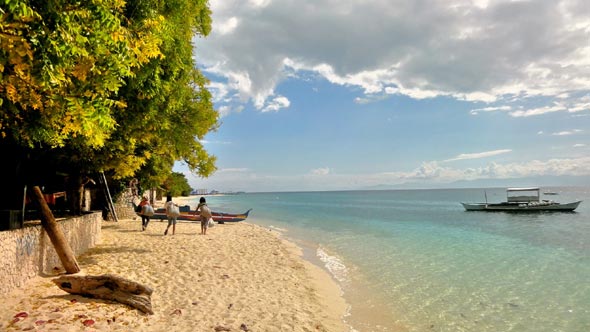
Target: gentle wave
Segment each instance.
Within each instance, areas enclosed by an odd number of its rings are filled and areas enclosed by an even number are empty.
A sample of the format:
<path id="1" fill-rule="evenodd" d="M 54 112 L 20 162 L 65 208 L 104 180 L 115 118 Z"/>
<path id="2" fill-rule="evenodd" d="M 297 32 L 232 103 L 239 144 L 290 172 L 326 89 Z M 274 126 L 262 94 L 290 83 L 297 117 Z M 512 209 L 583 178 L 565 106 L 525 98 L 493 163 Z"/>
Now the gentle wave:
<path id="1" fill-rule="evenodd" d="M 328 270 L 339 283 L 345 283 L 349 281 L 348 270 L 344 263 L 337 257 L 330 255 L 320 246 L 317 250 L 316 253 L 319 258 L 324 264 Z"/>

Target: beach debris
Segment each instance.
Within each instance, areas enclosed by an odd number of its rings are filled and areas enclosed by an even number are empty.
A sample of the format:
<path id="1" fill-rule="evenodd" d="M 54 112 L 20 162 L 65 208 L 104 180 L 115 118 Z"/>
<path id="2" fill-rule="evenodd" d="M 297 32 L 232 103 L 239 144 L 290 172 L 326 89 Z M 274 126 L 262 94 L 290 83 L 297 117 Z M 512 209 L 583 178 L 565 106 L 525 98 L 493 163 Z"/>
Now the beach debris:
<path id="1" fill-rule="evenodd" d="M 141 311 L 148 314 L 153 314 L 151 300 L 152 288 L 118 276 L 109 274 L 95 276 L 89 275 L 67 275 L 61 276 L 52 280 L 59 288 L 69 293 L 88 297 L 114 301 L 128 305 Z"/>
<path id="2" fill-rule="evenodd" d="M 30 331 L 35 329 L 35 327 L 33 326 L 29 326 L 24 328 L 23 327 L 22 331 Z"/>
<path id="3" fill-rule="evenodd" d="M 231 331 L 231 328 L 229 328 L 224 326 L 218 325 L 220 326 L 217 326 L 213 329 L 217 332 L 224 331 Z"/>
<path id="4" fill-rule="evenodd" d="M 240 329 L 243 331 L 249 331 L 248 326 L 247 328 L 246 324 L 242 323 L 240 326 Z"/>
<path id="5" fill-rule="evenodd" d="M 233 307 L 233 303 L 231 303 L 228 305 L 228 309 L 231 309 Z"/>
<path id="6" fill-rule="evenodd" d="M 87 327 L 91 326 L 95 324 L 95 321 L 91 319 L 87 319 L 82 322 L 83 325 Z"/>
<path id="7" fill-rule="evenodd" d="M 225 274 L 221 276 L 221 279 L 228 279 L 231 277 L 227 274 Z"/>
<path id="8" fill-rule="evenodd" d="M 24 318 L 28 317 L 28 313 L 26 312 L 21 312 L 17 313 L 14 317 L 15 318 Z"/>
<path id="9" fill-rule="evenodd" d="M 194 301 L 193 303 L 192 301 L 192 305 L 197 305 L 200 303 L 198 301 Z"/>
<path id="10" fill-rule="evenodd" d="M 38 320 L 34 323 L 39 326 L 39 325 L 43 325 L 47 323 L 47 321 L 43 320 Z"/>
<path id="11" fill-rule="evenodd" d="M 73 299 L 69 301 L 72 303 L 76 303 L 79 301 L 77 299 Z"/>
<path id="12" fill-rule="evenodd" d="M 181 315 L 182 313 L 181 309 L 175 309 L 172 313 L 172 315 Z"/>

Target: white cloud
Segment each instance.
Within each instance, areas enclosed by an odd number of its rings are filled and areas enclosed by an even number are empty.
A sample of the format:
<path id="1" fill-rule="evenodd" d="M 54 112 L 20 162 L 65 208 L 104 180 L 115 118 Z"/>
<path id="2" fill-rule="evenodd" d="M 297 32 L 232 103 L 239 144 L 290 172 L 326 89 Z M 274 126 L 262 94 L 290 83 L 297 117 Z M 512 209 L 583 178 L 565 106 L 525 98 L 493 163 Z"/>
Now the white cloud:
<path id="1" fill-rule="evenodd" d="M 535 116 L 550 113 L 564 111 L 568 110 L 565 106 L 561 105 L 555 105 L 553 106 L 549 106 L 538 108 L 526 110 L 520 110 L 508 113 L 513 117 L 524 117 Z"/>
<path id="2" fill-rule="evenodd" d="M 578 129 L 573 129 L 575 130 L 567 131 L 555 132 L 550 135 L 557 136 L 567 136 L 582 132 L 582 130 Z"/>
<path id="3" fill-rule="evenodd" d="M 234 17 L 231 17 L 224 22 L 218 23 L 217 28 L 220 34 L 223 35 L 231 33 L 238 27 L 239 22 L 238 18 Z"/>
<path id="4" fill-rule="evenodd" d="M 582 143 L 576 143 L 578 144 L 574 144 L 573 147 L 576 148 L 584 147 L 587 145 Z"/>
<path id="5" fill-rule="evenodd" d="M 225 168 L 215 171 L 218 173 L 242 173 L 247 172 L 250 170 L 247 168 Z"/>
<path id="6" fill-rule="evenodd" d="M 268 6 L 271 2 L 271 0 L 248 0 L 248 3 L 254 7 L 264 8 L 264 7 Z"/>
<path id="7" fill-rule="evenodd" d="M 286 108 L 290 106 L 290 102 L 286 97 L 282 96 L 277 96 L 279 97 L 276 97 L 265 105 L 262 109 L 262 112 L 278 111 L 283 108 Z"/>
<path id="8" fill-rule="evenodd" d="M 330 174 L 331 171 L 330 168 L 326 167 L 322 168 L 319 168 L 311 170 L 310 174 L 315 175 L 321 175 L 321 176 Z"/>
<path id="9" fill-rule="evenodd" d="M 485 112 L 504 111 L 508 111 L 512 110 L 512 107 L 510 106 L 500 106 L 496 107 L 488 107 L 476 109 L 470 111 L 471 114 L 476 115 L 480 113 L 481 112 Z"/>
<path id="10" fill-rule="evenodd" d="M 446 167 L 435 161 L 424 162 L 414 170 L 408 171 L 398 171 L 367 174 L 335 174 L 326 167 L 313 170 L 309 174 L 295 175 L 260 175 L 246 168 L 224 169 L 217 171 L 211 178 L 203 179 L 186 172 L 187 178 L 192 187 L 204 188 L 233 191 L 274 191 L 297 190 L 341 190 L 365 188 L 380 185 L 393 185 L 407 183 L 411 183 L 428 185 L 449 184 L 456 181 L 490 179 L 513 179 L 544 176 L 590 176 L 590 156 L 579 158 L 565 158 L 501 164 L 493 162 L 478 167 L 462 168 Z"/>
<path id="11" fill-rule="evenodd" d="M 213 144 L 219 144 L 226 145 L 231 144 L 231 142 L 219 141 L 200 140 L 199 140 L 200 143 L 204 145 Z"/>
<path id="12" fill-rule="evenodd" d="M 590 87 L 590 17 L 586 0 L 526 1 L 490 0 L 465 0 L 418 2 L 407 0 L 373 0 L 369 2 L 321 0 L 285 0 L 281 1 L 259 0 L 210 0 L 213 16 L 213 30 L 210 36 L 196 40 L 197 56 L 204 69 L 224 78 L 229 92 L 240 96 L 230 102 L 251 101 L 260 111 L 274 97 L 277 84 L 301 70 L 312 72 L 335 84 L 360 88 L 366 94 L 399 94 L 418 99 L 445 96 L 471 101 L 498 102 L 509 96 L 524 98 L 535 96 L 547 97 L 547 106 L 541 105 L 533 109 L 512 111 L 512 117 L 525 117 L 561 111 L 580 112 L 588 109 L 589 104 L 576 99 Z M 564 101 L 559 105 L 551 105 L 554 100 Z M 498 110 L 506 111 L 498 104 Z"/>
<path id="13" fill-rule="evenodd" d="M 512 151 L 511 149 L 502 149 L 498 150 L 488 151 L 484 152 L 474 153 L 459 154 L 459 155 L 455 157 L 450 159 L 444 160 L 446 162 L 462 160 L 475 159 L 485 158 L 497 155 L 502 154 L 508 153 Z"/>

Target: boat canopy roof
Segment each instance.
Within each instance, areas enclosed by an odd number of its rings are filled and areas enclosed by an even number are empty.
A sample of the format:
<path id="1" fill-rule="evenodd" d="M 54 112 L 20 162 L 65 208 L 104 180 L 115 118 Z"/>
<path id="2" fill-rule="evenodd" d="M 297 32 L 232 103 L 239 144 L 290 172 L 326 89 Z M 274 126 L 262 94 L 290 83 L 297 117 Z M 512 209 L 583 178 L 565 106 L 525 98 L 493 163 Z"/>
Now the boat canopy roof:
<path id="1" fill-rule="evenodd" d="M 517 187 L 513 188 L 507 188 L 508 193 L 509 192 L 526 191 L 538 191 L 541 189 L 538 187 Z"/>
<path id="2" fill-rule="evenodd" d="M 540 202 L 540 189 L 537 187 L 529 187 L 525 188 L 507 188 L 507 202 L 516 202 L 520 203 L 525 202 Z M 522 192 L 527 192 L 529 193 L 520 194 Z M 535 193 L 531 195 L 531 192 L 535 192 Z M 518 194 L 514 194 L 515 192 L 520 193 Z"/>

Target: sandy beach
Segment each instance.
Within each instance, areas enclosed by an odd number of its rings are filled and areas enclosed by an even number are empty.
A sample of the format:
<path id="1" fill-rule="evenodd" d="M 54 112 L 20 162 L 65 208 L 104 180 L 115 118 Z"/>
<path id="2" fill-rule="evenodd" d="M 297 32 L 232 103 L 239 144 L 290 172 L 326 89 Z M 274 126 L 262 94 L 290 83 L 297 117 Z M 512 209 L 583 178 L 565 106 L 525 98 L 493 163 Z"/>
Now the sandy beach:
<path id="1" fill-rule="evenodd" d="M 152 221 L 145 232 L 141 232 L 141 221 L 137 218 L 103 223 L 101 243 L 77 259 L 83 275 L 115 274 L 152 287 L 154 291 L 151 297 L 154 315 L 146 315 L 135 309 L 115 302 L 92 299 L 66 293 L 52 283 L 53 276 L 35 277 L 23 287 L 8 294 L 0 304 L 0 330 L 11 331 L 276 331 L 348 331 L 341 319 L 347 307 L 340 296 L 339 289 L 326 271 L 301 259 L 301 252 L 297 247 L 283 240 L 278 232 L 244 222 L 231 224 L 216 225 L 205 235 L 199 235 L 200 227 L 192 223 L 178 223 L 175 235 L 163 235 L 167 222 Z"/>

